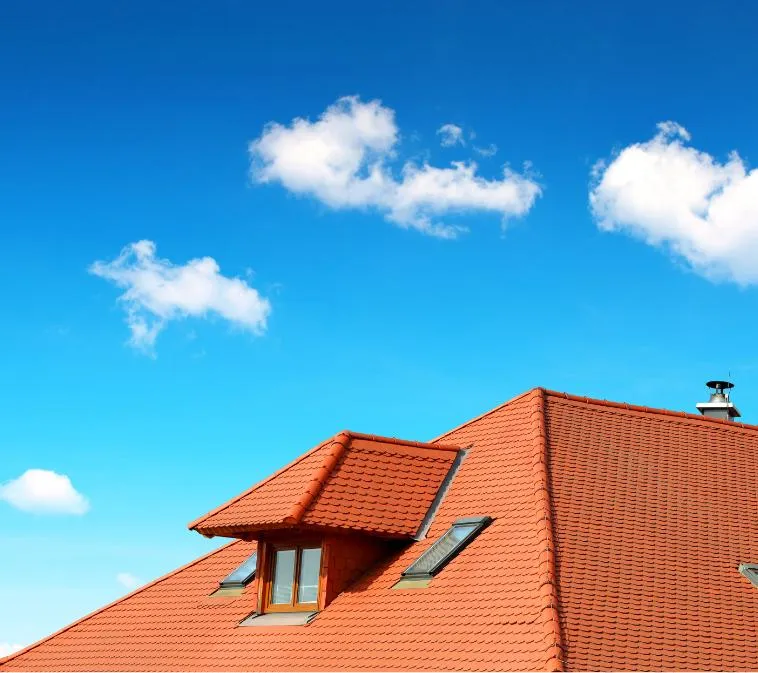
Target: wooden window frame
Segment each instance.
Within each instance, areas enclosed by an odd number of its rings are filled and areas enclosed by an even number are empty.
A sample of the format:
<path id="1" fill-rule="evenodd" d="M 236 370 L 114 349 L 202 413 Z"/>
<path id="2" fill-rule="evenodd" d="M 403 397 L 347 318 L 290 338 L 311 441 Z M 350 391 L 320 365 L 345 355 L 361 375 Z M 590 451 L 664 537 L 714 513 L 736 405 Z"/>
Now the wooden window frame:
<path id="1" fill-rule="evenodd" d="M 321 594 L 323 578 L 322 573 L 324 554 L 324 545 L 314 541 L 309 543 L 302 542 L 289 544 L 283 543 L 267 543 L 267 548 L 262 597 L 263 613 L 272 612 L 310 612 L 319 610 L 319 601 Z M 273 583 L 275 566 L 275 557 L 277 552 L 295 550 L 295 563 L 292 590 L 292 602 L 287 604 L 272 604 Z M 309 603 L 297 603 L 303 549 L 317 549 L 321 550 L 321 562 L 319 568 L 319 576 L 317 590 L 317 601 Z"/>

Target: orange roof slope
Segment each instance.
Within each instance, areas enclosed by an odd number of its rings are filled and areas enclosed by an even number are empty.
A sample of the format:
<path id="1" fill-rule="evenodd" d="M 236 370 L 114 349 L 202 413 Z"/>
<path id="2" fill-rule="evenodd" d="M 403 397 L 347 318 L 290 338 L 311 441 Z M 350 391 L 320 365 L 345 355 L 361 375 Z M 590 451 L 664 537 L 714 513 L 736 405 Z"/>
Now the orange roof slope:
<path id="1" fill-rule="evenodd" d="M 758 670 L 758 590 L 737 572 L 738 562 L 758 562 L 758 474 L 753 459 L 758 449 L 758 428 L 688 415 L 577 398 L 535 389 L 441 437 L 445 442 L 470 448 L 441 504 L 425 541 L 411 542 L 371 570 L 339 596 L 306 627 L 244 628 L 236 625 L 255 609 L 256 587 L 253 582 L 239 598 L 208 598 L 220 580 L 251 552 L 254 543 L 236 541 L 4 661 L 0 670 L 545 670 Z M 443 569 L 425 590 L 392 590 L 401 573 L 459 517 L 491 515 L 495 521 Z"/>
<path id="2" fill-rule="evenodd" d="M 234 536 L 277 527 L 298 526 L 315 526 L 355 530 L 390 537 L 411 537 L 416 533 L 459 452 L 457 447 L 433 445 L 359 434 L 345 431 L 326 441 L 281 471 L 191 524 L 190 528 L 206 535 Z"/>
<path id="3" fill-rule="evenodd" d="M 758 590 L 737 572 L 739 562 L 758 562 L 758 473 L 755 457 L 758 452 L 758 428 L 694 416 L 548 394 L 547 422 L 562 621 L 569 670 L 758 670 Z"/>
<path id="4" fill-rule="evenodd" d="M 235 626 L 255 608 L 255 583 L 239 598 L 207 598 L 221 579 L 251 551 L 252 543 L 236 542 L 143 589 L 6 661 L 0 670 L 382 670 L 559 670 L 561 655 L 550 534 L 542 392 L 535 390 L 444 436 L 445 443 L 471 447 L 440 506 L 426 540 L 411 543 L 363 576 L 305 627 L 256 628 Z M 443 569 L 426 590 L 392 590 L 402 571 L 460 516 L 491 515 L 495 521 Z"/>

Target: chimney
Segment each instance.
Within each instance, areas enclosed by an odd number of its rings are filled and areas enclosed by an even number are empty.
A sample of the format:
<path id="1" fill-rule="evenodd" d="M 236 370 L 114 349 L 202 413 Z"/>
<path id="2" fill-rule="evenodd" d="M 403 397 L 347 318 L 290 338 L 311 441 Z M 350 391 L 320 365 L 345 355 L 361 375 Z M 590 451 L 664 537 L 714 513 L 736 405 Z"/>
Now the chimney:
<path id="1" fill-rule="evenodd" d="M 704 416 L 726 420 L 732 420 L 742 415 L 730 400 L 730 390 L 735 386 L 731 382 L 725 381 L 709 381 L 705 384 L 710 390 L 710 398 L 708 402 L 697 403 L 696 406 L 700 413 Z"/>

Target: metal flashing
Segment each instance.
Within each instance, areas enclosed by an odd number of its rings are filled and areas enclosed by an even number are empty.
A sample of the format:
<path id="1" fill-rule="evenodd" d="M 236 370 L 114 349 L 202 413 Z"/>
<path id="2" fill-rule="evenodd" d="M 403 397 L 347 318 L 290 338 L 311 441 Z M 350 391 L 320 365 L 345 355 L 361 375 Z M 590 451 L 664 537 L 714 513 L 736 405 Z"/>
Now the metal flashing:
<path id="1" fill-rule="evenodd" d="M 413 539 L 417 541 L 425 539 L 429 529 L 444 498 L 468 451 L 467 449 L 459 449 L 456 456 L 439 488 Z"/>
<path id="2" fill-rule="evenodd" d="M 423 589 L 428 587 L 432 581 L 432 577 L 419 578 L 401 577 L 401 579 L 390 588 L 394 590 L 407 589 Z"/>
<path id="3" fill-rule="evenodd" d="M 214 598 L 231 597 L 236 597 L 242 595 L 244 592 L 245 586 L 231 586 L 225 587 L 221 586 L 216 590 L 209 596 Z"/>

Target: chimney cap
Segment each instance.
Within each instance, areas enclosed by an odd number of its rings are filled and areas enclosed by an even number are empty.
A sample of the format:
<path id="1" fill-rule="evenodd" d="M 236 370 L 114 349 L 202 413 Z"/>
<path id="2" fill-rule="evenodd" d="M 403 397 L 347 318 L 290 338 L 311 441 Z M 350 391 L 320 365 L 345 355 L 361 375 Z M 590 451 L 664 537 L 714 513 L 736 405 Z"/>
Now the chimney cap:
<path id="1" fill-rule="evenodd" d="M 726 390 L 734 388 L 734 384 L 728 381 L 720 380 L 707 381 L 706 386 L 709 388 L 720 390 Z"/>
<path id="2" fill-rule="evenodd" d="M 734 388 L 734 384 L 728 381 L 720 380 L 710 380 L 705 385 L 711 390 L 709 402 L 697 403 L 696 407 L 701 414 L 705 416 L 727 420 L 731 420 L 741 416 L 740 412 L 730 399 L 730 390 Z"/>

